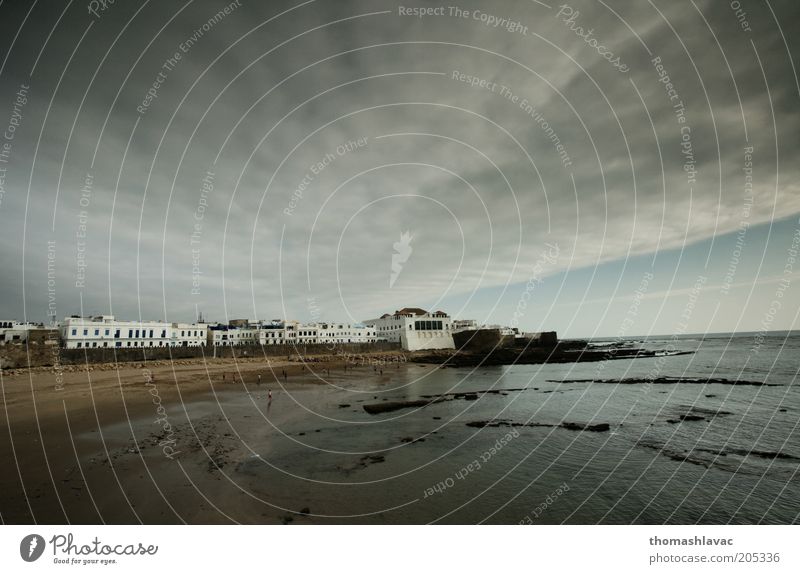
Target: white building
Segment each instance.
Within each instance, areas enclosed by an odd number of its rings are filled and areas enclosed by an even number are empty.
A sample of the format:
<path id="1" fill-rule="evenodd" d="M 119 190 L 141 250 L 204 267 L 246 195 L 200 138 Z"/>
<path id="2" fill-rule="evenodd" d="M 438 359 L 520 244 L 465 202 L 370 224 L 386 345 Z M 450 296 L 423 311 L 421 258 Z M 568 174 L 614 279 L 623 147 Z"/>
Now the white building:
<path id="1" fill-rule="evenodd" d="M 209 327 L 207 335 L 207 344 L 211 346 L 230 346 L 253 345 L 258 343 L 258 328 L 241 327 L 225 325 L 218 325 Z"/>
<path id="2" fill-rule="evenodd" d="M 113 315 L 90 317 L 67 317 L 59 328 L 64 347 L 68 349 L 79 348 L 124 348 L 194 346 L 205 344 L 208 326 L 204 324 L 169 323 L 158 321 L 117 321 Z"/>
<path id="3" fill-rule="evenodd" d="M 284 324 L 281 322 L 273 321 L 272 323 L 260 325 L 259 332 L 259 344 L 264 345 L 280 345 L 285 344 L 286 334 L 286 330 Z M 291 331 L 292 335 L 295 331 Z"/>
<path id="4" fill-rule="evenodd" d="M 303 324 L 297 326 L 297 343 L 301 344 L 372 343 L 377 341 L 376 331 L 374 327 L 363 324 L 329 323 L 320 322 L 321 323 Z"/>
<path id="5" fill-rule="evenodd" d="M 377 339 L 375 328 L 363 324 L 317 323 L 303 324 L 296 321 L 273 321 L 269 323 L 255 323 L 243 325 L 218 325 L 210 327 L 208 334 L 208 344 L 214 346 L 269 345 L 299 345 L 345 343 L 374 343 Z"/>
<path id="6" fill-rule="evenodd" d="M 366 325 L 374 327 L 377 339 L 400 343 L 403 349 L 408 350 L 453 349 L 455 347 L 452 335 L 452 320 L 447 314 L 441 311 L 431 313 L 419 308 L 404 308 L 392 314 L 384 314 L 381 318 L 364 321 Z"/>
<path id="7" fill-rule="evenodd" d="M 193 347 L 206 345 L 208 329 L 208 325 L 202 324 L 172 323 L 169 331 L 170 335 L 170 342 L 171 346 Z"/>
<path id="8" fill-rule="evenodd" d="M 459 320 L 452 320 L 452 331 L 457 332 L 471 330 L 477 330 L 478 328 L 477 321 L 473 319 L 463 319 Z"/>
<path id="9" fill-rule="evenodd" d="M 11 343 L 21 344 L 27 341 L 29 332 L 34 329 L 43 329 L 43 326 L 35 323 L 23 323 L 13 320 L 4 320 L 0 322 L 0 345 Z"/>

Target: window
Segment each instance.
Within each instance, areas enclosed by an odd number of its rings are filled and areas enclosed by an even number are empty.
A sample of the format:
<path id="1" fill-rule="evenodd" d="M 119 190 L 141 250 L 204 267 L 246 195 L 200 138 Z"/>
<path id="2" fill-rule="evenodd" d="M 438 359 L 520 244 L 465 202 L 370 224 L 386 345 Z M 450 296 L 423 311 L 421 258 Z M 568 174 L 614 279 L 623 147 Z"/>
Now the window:
<path id="1" fill-rule="evenodd" d="M 76 329 L 72 329 L 71 333 L 72 335 L 76 335 L 77 334 L 77 330 Z"/>
<path id="2" fill-rule="evenodd" d="M 84 329 L 83 331 L 83 335 L 86 336 L 88 335 L 88 329 Z"/>
<path id="3" fill-rule="evenodd" d="M 79 341 L 77 344 L 77 348 L 81 348 L 82 345 Z"/>
<path id="4" fill-rule="evenodd" d="M 104 332 L 105 336 L 109 336 L 110 332 L 110 331 L 111 330 L 107 329 L 106 328 Z"/>
<path id="5" fill-rule="evenodd" d="M 120 338 L 120 331 L 118 328 L 116 331 L 115 329 L 115 333 L 114 337 L 116 338 Z"/>
<path id="6" fill-rule="evenodd" d="M 140 334 L 140 330 L 138 328 L 136 331 L 135 329 L 135 334 L 136 338 L 138 338 Z"/>
<path id="7" fill-rule="evenodd" d="M 152 338 L 153 336 L 153 332 L 152 328 L 149 332 L 149 337 Z"/>
<path id="8" fill-rule="evenodd" d="M 129 331 L 128 337 L 131 338 L 133 337 L 133 331 L 131 328 Z"/>
<path id="9" fill-rule="evenodd" d="M 115 343 L 115 347 L 121 347 L 122 345 L 121 341 L 116 341 Z"/>
<path id="10" fill-rule="evenodd" d="M 95 329 L 94 335 L 97 336 L 99 336 L 99 329 Z"/>

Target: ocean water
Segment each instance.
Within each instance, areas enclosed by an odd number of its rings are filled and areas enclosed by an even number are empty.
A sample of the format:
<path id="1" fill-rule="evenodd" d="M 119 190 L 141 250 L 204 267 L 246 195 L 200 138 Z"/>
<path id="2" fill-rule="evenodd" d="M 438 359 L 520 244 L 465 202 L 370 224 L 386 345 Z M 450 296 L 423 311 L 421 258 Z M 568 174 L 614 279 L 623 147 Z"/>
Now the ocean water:
<path id="1" fill-rule="evenodd" d="M 226 477 L 252 499 L 253 520 L 263 508 L 294 510 L 309 508 L 310 521 L 341 523 L 502 523 L 653 524 L 796 523 L 800 510 L 800 394 L 795 383 L 800 362 L 800 335 L 782 334 L 758 340 L 754 335 L 656 338 L 636 342 L 644 348 L 689 351 L 693 354 L 600 362 L 467 368 L 439 368 L 411 364 L 387 367 L 382 378 L 363 368 L 364 376 L 333 377 L 328 385 L 314 389 L 279 393 L 258 424 L 242 425 L 240 415 L 253 409 L 250 399 L 238 398 L 225 404 L 226 415 L 248 453 L 226 469 Z M 475 400 L 455 399 L 379 415 L 365 413 L 363 404 L 417 399 L 425 395 L 498 389 Z M 645 378 L 649 376 L 762 381 L 774 386 L 707 384 L 626 384 L 566 383 L 567 379 Z M 576 431 L 557 426 L 563 422 L 610 425 L 608 432 Z M 506 426 L 477 428 L 466 423 L 490 420 L 555 426 Z M 691 411 L 702 420 L 680 420 Z"/>

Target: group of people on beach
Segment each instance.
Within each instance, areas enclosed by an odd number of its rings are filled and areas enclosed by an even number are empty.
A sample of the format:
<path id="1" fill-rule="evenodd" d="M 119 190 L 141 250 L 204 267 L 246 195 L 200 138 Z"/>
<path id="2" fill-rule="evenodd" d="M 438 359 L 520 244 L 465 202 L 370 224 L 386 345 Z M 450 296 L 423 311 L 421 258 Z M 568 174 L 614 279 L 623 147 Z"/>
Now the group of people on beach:
<path id="1" fill-rule="evenodd" d="M 257 385 L 260 386 L 262 381 L 262 376 L 259 372 L 257 375 Z M 272 393 L 271 389 L 268 389 L 268 401 L 271 402 L 272 400 Z M 232 382 L 236 383 L 236 377 L 235 373 L 232 373 Z M 223 372 L 222 377 L 223 382 L 226 381 L 226 374 Z M 283 373 L 285 379 L 286 375 L 285 369 Z M 242 376 L 240 381 L 244 382 L 244 378 Z"/>

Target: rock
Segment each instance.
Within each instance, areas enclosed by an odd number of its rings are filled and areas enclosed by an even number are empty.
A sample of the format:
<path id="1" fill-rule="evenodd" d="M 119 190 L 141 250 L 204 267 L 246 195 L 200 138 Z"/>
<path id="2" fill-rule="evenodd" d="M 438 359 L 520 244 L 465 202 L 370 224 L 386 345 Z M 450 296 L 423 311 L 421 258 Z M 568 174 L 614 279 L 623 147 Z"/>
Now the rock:
<path id="1" fill-rule="evenodd" d="M 593 432 L 605 432 L 610 430 L 610 425 L 607 423 L 601 423 L 590 425 L 589 424 L 571 423 L 567 422 L 560 425 L 563 428 L 570 430 L 579 430 Z"/>

